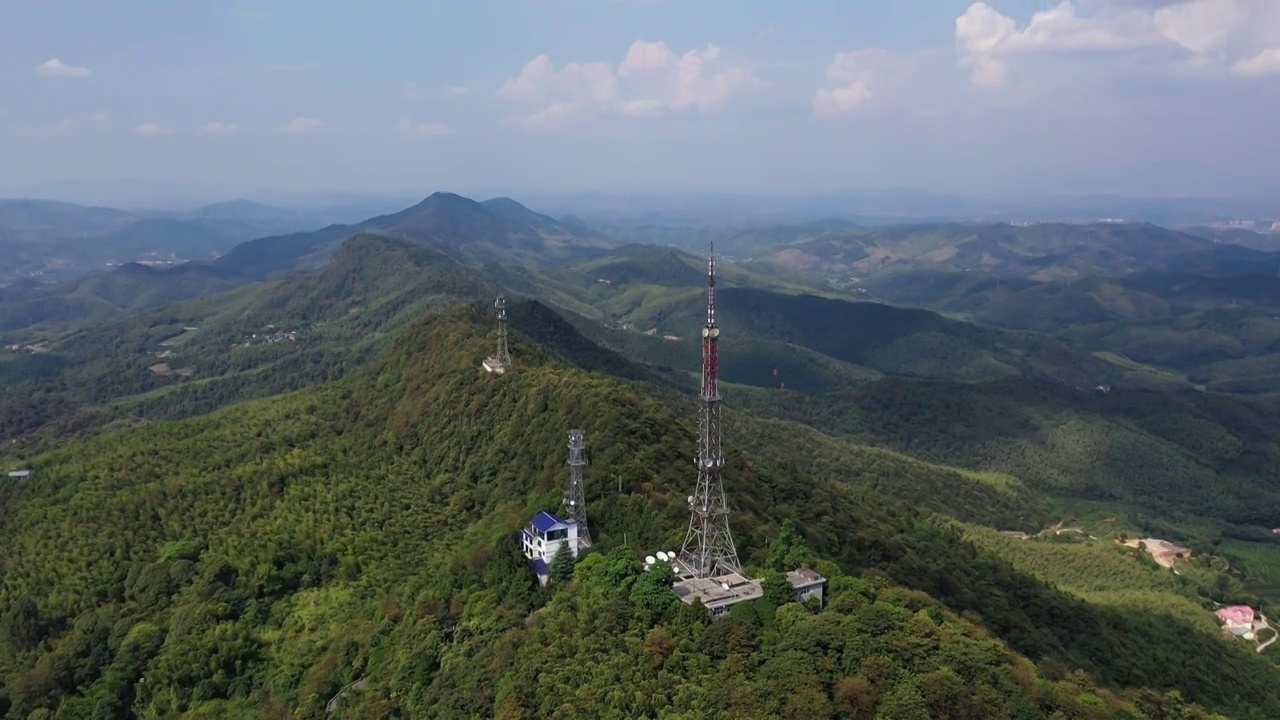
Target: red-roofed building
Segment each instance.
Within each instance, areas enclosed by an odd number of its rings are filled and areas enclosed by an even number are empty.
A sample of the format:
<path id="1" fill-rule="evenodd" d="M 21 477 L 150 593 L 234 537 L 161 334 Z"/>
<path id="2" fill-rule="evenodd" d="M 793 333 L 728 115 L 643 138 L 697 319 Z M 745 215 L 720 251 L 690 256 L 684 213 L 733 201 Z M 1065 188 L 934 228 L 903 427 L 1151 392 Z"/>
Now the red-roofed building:
<path id="1" fill-rule="evenodd" d="M 1255 612 L 1251 607 L 1244 605 L 1236 605 L 1234 606 L 1225 606 L 1218 609 L 1215 613 L 1219 620 L 1230 629 L 1236 627 L 1242 627 L 1251 628 L 1254 620 Z"/>

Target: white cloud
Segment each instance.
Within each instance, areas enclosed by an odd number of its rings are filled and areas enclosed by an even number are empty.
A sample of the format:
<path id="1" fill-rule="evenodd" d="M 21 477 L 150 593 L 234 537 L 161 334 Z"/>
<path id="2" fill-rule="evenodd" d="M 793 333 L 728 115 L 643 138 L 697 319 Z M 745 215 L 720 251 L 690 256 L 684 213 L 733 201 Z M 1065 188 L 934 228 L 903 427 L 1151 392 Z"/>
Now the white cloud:
<path id="1" fill-rule="evenodd" d="M 1247 77 L 1258 77 L 1270 75 L 1280 75 L 1280 47 L 1274 47 L 1264 50 L 1254 57 L 1237 61 L 1232 67 L 1232 72 L 1237 75 Z"/>
<path id="2" fill-rule="evenodd" d="M 403 134 L 429 138 L 434 138 L 454 134 L 455 131 L 450 126 L 440 123 L 425 123 L 413 124 L 407 116 L 401 119 L 394 129 Z"/>
<path id="3" fill-rule="evenodd" d="M 226 123 L 216 121 L 212 121 L 200 127 L 197 131 L 198 134 L 208 136 L 229 135 L 237 132 L 241 129 L 238 124 Z"/>
<path id="4" fill-rule="evenodd" d="M 617 68 L 607 62 L 570 63 L 557 70 L 547 55 L 539 55 L 525 64 L 519 75 L 507 80 L 497 93 L 500 98 L 529 104 L 542 108 L 525 118 L 527 124 L 543 127 L 578 117 L 612 113 L 638 117 L 650 117 L 691 109 L 707 114 L 723 109 L 730 100 L 762 84 L 749 69 L 728 63 L 721 56 L 721 49 L 713 45 L 677 55 L 663 42 L 635 41 Z"/>
<path id="5" fill-rule="evenodd" d="M 146 137 L 163 137 L 175 135 L 176 130 L 163 126 L 153 122 L 147 122 L 136 126 L 133 130 L 134 134 Z"/>
<path id="6" fill-rule="evenodd" d="M 94 123 L 103 123 L 110 122 L 111 118 L 110 114 L 104 111 L 97 112 L 85 115 L 82 119 L 87 122 Z"/>
<path id="7" fill-rule="evenodd" d="M 911 72 L 911 60 L 880 49 L 872 48 L 838 53 L 826 69 L 827 84 L 815 93 L 812 103 L 814 114 L 820 117 L 830 117 L 849 113 L 864 107 L 874 99 L 882 99 L 889 89 L 901 83 Z"/>
<path id="8" fill-rule="evenodd" d="M 1105 71 L 1114 75 L 1137 69 L 1201 78 L 1231 70 L 1242 76 L 1268 75 L 1265 49 L 1280 45 L 1280 3 L 1275 0 L 1166 0 L 1141 3 L 1095 0 L 1080 6 L 1068 0 L 1035 14 L 1023 27 L 985 1 L 974 1 L 955 23 L 956 46 L 961 66 L 968 71 L 972 84 L 990 89 L 1006 85 L 1011 67 L 1053 61 L 1060 67 L 1101 53 L 1116 56 Z"/>
<path id="9" fill-rule="evenodd" d="M 300 134 L 316 130 L 324 127 L 324 123 L 318 119 L 306 117 L 297 117 L 279 129 L 280 132 L 287 134 Z"/>
<path id="10" fill-rule="evenodd" d="M 53 58 L 33 68 L 35 72 L 42 75 L 53 77 L 81 78 L 91 75 L 91 71 L 85 67 L 81 67 L 71 66 L 64 63 L 57 58 Z"/>
<path id="11" fill-rule="evenodd" d="M 451 96 L 460 97 L 470 95 L 472 92 L 472 88 L 465 86 L 461 86 L 449 85 L 444 88 L 445 93 Z"/>

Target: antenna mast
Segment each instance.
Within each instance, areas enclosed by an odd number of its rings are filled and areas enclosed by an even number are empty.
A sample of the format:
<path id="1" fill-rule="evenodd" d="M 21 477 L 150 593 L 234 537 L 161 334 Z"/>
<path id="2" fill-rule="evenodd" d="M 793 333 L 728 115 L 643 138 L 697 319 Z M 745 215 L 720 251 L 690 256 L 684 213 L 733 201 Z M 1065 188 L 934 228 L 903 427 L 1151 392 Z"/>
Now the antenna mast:
<path id="1" fill-rule="evenodd" d="M 702 332 L 702 378 L 699 419 L 698 476 L 695 492 L 689 499 L 691 515 L 688 531 L 679 556 L 680 563 L 697 578 L 709 578 L 740 572 L 741 568 L 728 524 L 728 506 L 722 480 L 723 460 L 721 442 L 721 395 L 718 382 L 718 345 L 719 331 L 715 316 L 715 270 L 714 249 L 712 245 L 708 261 L 707 319 Z"/>
<path id="2" fill-rule="evenodd" d="M 508 347 L 507 330 L 506 302 L 504 296 L 499 295 L 495 302 L 495 307 L 497 311 L 498 329 L 498 339 L 497 352 L 495 358 L 499 367 L 505 370 L 511 366 L 511 359 Z"/>
<path id="3" fill-rule="evenodd" d="M 569 488 L 564 501 L 568 507 L 570 519 L 577 523 L 577 539 L 580 547 L 589 547 L 592 543 L 587 524 L 585 509 L 585 490 L 583 476 L 583 470 L 587 463 L 584 450 L 583 431 L 579 429 L 569 430 L 569 455 L 570 477 Z"/>

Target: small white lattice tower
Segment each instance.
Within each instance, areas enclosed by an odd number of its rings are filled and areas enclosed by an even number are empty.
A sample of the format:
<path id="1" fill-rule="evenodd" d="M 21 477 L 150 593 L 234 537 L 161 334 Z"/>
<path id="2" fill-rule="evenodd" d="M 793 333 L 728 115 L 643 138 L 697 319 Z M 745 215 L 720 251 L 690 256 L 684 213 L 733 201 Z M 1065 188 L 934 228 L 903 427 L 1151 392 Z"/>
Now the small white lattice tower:
<path id="1" fill-rule="evenodd" d="M 498 374 L 504 374 L 511 366 L 511 359 L 508 347 L 507 330 L 506 303 L 505 298 L 499 295 L 494 303 L 497 312 L 498 330 L 497 351 L 494 356 L 485 358 L 482 364 L 483 369 L 488 372 Z"/>
<path id="2" fill-rule="evenodd" d="M 592 544 L 586 518 L 585 505 L 584 469 L 587 464 L 584 447 L 583 431 L 578 429 L 569 430 L 569 458 L 570 476 L 569 487 L 565 497 L 568 518 L 576 523 L 578 543 L 580 547 L 588 547 Z"/>
<path id="3" fill-rule="evenodd" d="M 504 369 L 511 367 L 511 359 L 508 346 L 507 329 L 506 302 L 504 297 L 499 295 L 495 302 L 495 307 L 497 311 L 498 329 L 498 340 L 497 353 L 495 358 Z"/>
<path id="4" fill-rule="evenodd" d="M 696 578 L 712 578 L 742 571 L 728 524 L 729 509 L 722 481 L 723 459 L 721 441 L 721 395 L 718 383 L 718 340 L 720 332 L 715 318 L 715 263 L 713 248 L 708 260 L 707 320 L 702 332 L 702 383 L 700 395 L 699 436 L 697 460 L 698 476 L 695 492 L 689 498 L 691 514 L 689 528 L 678 559 L 679 564 Z"/>

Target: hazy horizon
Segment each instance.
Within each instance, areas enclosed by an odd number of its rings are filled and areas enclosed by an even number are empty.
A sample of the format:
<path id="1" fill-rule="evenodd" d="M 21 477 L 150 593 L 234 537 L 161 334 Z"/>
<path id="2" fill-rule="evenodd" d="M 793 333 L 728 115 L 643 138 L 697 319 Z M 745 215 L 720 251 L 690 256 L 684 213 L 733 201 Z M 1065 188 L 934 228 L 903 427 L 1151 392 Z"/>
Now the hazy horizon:
<path id="1" fill-rule="evenodd" d="M 1264 0 L 1082 0 L 1055 4 L 1034 0 L 865 6 L 821 0 L 784 12 L 761 1 L 714 0 L 694 6 L 662 0 L 527 3 L 400 7 L 278 0 L 153 5 L 131 0 L 106 5 L 80 0 L 48 3 L 25 0 L 10 10 L 0 34 L 0 77 L 11 100 L 0 112 L 0 194 L 70 183 L 178 188 L 201 199 L 251 197 L 269 192 L 415 196 L 417 187 L 471 193 L 478 189 L 645 192 L 821 193 L 904 187 L 935 193 L 1016 199 L 1094 193 L 1146 196 L 1257 197 L 1280 191 L 1280 147 L 1268 119 L 1280 116 L 1280 4 Z"/>

